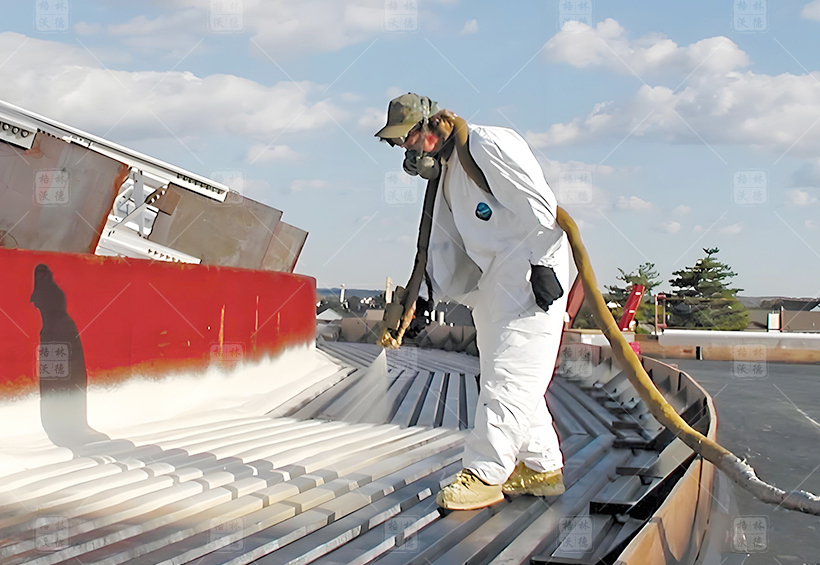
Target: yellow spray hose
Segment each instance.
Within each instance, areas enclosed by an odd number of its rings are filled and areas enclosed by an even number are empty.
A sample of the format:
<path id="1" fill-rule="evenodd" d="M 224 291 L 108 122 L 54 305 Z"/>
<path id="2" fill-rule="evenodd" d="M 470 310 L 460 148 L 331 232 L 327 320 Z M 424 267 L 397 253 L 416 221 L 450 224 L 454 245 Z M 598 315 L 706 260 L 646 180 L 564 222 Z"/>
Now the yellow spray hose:
<path id="1" fill-rule="evenodd" d="M 725 448 L 701 434 L 681 418 L 656 387 L 620 331 L 598 288 L 596 278 L 576 223 L 563 208 L 558 207 L 557 222 L 567 234 L 579 275 L 582 281 L 585 293 L 592 301 L 593 314 L 597 324 L 609 342 L 614 356 L 652 415 L 664 426 L 671 431 L 695 452 L 714 465 L 734 482 L 762 501 L 788 509 L 820 516 L 820 498 L 805 491 L 795 491 L 787 492 L 765 482 L 758 478 L 753 468 Z"/>

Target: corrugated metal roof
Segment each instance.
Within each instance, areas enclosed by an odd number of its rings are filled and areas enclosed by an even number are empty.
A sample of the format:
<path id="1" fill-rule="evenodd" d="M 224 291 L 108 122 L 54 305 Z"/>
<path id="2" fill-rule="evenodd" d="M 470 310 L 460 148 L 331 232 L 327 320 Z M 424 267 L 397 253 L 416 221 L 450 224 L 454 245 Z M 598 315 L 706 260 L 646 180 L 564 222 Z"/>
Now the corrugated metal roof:
<path id="1" fill-rule="evenodd" d="M 375 345 L 319 342 L 320 349 L 339 361 L 341 369 L 283 402 L 271 412 L 185 426 L 170 420 L 162 431 L 87 445 L 70 460 L 38 467 L 3 478 L 0 559 L 5 563 L 195 563 L 199 565 L 231 563 L 519 563 L 555 560 L 571 551 L 561 533 L 565 517 L 576 518 L 595 527 L 595 544 L 582 558 L 620 547 L 644 522 L 628 513 L 650 497 L 663 478 L 689 455 L 674 441 L 659 443 L 660 427 L 641 408 L 623 375 L 607 361 L 585 376 L 564 365 L 547 394 L 566 459 L 564 496 L 550 499 L 520 497 L 474 512 L 442 513 L 435 504 L 435 493 L 459 471 L 463 442 L 473 423 L 478 389 L 479 360 L 464 354 L 407 348 L 387 354 L 387 371 L 368 370 L 381 350 Z M 677 398 L 680 410 L 686 410 L 686 397 Z"/>

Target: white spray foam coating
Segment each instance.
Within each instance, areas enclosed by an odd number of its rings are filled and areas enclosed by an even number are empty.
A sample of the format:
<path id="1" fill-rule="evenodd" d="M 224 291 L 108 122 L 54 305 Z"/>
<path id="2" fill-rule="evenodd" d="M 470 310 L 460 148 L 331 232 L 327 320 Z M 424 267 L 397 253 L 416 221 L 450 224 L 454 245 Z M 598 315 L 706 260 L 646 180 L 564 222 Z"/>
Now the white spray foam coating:
<path id="1" fill-rule="evenodd" d="M 0 407 L 0 424 L 3 430 L 0 442 L 0 446 L 7 440 L 21 436 L 40 433 L 43 437 L 48 442 L 40 422 L 39 403 L 39 393 L 34 393 L 23 398 L 9 402 L 4 402 Z"/>
<path id="2" fill-rule="evenodd" d="M 114 432 L 147 423 L 172 419 L 176 421 L 202 418 L 212 422 L 216 411 L 236 411 L 235 417 L 250 416 L 242 407 L 255 397 L 301 381 L 322 364 L 328 364 L 327 359 L 316 355 L 313 343 L 309 345 L 289 348 L 273 359 L 267 358 L 259 363 L 242 365 L 228 374 L 213 365 L 205 372 L 180 372 L 161 380 L 133 378 L 114 388 L 88 387 L 88 424 L 105 433 Z M 276 406 L 269 406 L 262 414 Z"/>
<path id="3" fill-rule="evenodd" d="M 326 356 L 315 350 L 313 342 L 307 345 L 288 348 L 273 359 L 267 358 L 258 363 L 243 365 L 228 374 L 213 366 L 204 373 L 180 372 L 161 379 L 133 378 L 115 387 L 88 386 L 88 421 L 90 426 L 114 439 L 127 438 L 132 434 L 148 433 L 228 419 L 257 416 L 264 417 L 265 413 L 322 379 L 336 372 L 340 368 Z M 54 447 L 43 430 L 40 420 L 39 394 L 35 393 L 23 399 L 0 405 L 0 425 L 4 426 L 0 440 L 0 476 L 17 470 L 72 458 L 70 450 Z"/>

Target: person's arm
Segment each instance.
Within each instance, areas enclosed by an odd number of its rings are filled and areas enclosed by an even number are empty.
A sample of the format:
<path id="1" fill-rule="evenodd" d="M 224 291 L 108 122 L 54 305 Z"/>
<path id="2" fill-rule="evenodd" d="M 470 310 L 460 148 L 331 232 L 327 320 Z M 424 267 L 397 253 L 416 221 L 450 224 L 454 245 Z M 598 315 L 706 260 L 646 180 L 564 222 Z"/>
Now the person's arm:
<path id="1" fill-rule="evenodd" d="M 526 142 L 513 131 L 496 128 L 492 131 L 478 127 L 470 133 L 469 149 L 474 161 L 483 173 L 492 194 L 502 206 L 513 212 L 524 228 L 527 235 L 521 245 L 530 252 L 530 264 L 548 267 L 555 267 L 555 254 L 561 245 L 563 231 L 555 221 L 557 204 L 551 190 L 535 157 Z"/>
<path id="2" fill-rule="evenodd" d="M 503 206 L 512 211 L 525 228 L 527 235 L 524 241 L 519 244 L 530 253 L 531 272 L 530 280 L 537 305 L 547 312 L 554 301 L 563 296 L 564 291 L 554 270 L 556 253 L 562 241 L 563 232 L 555 221 L 557 205 L 554 196 L 544 178 L 540 166 L 524 140 L 510 130 L 501 130 L 497 136 L 481 128 L 476 128 L 471 135 L 471 141 L 459 155 L 469 176 L 486 191 L 490 192 Z M 478 171 L 471 170 L 474 166 Z"/>
<path id="3" fill-rule="evenodd" d="M 424 199 L 417 243 L 417 250 L 411 275 L 406 288 L 406 293 L 398 304 L 390 304 L 386 307 L 383 320 L 377 331 L 377 343 L 386 348 L 398 348 L 408 327 L 415 317 L 417 300 L 422 282 L 424 278 L 428 257 L 428 249 L 433 220 L 433 210 L 438 186 L 439 176 L 428 181 Z M 427 297 L 432 300 L 433 296 Z"/>

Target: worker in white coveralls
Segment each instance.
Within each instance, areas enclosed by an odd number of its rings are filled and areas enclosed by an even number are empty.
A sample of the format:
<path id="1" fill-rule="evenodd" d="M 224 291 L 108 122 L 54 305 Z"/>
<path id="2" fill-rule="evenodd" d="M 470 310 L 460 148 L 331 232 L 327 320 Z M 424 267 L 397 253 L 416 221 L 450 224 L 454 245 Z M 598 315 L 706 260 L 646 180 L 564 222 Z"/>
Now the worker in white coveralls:
<path id="1" fill-rule="evenodd" d="M 474 427 L 466 441 L 462 469 L 451 484 L 439 492 L 437 502 L 443 508 L 457 510 L 477 509 L 500 502 L 505 495 L 555 496 L 563 493 L 563 459 L 545 396 L 557 358 L 563 326 L 569 271 L 568 240 L 556 221 L 557 202 L 531 149 L 519 134 L 508 128 L 471 125 L 448 110 L 440 110 L 428 98 L 409 93 L 390 101 L 387 124 L 375 136 L 406 151 L 404 170 L 429 179 L 435 190 L 432 211 L 424 210 L 417 263 L 421 261 L 431 300 L 454 300 L 473 307 L 480 361 L 480 389 Z M 426 250 L 422 246 L 425 213 L 432 216 Z"/>

